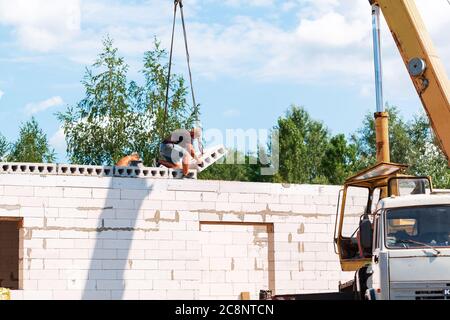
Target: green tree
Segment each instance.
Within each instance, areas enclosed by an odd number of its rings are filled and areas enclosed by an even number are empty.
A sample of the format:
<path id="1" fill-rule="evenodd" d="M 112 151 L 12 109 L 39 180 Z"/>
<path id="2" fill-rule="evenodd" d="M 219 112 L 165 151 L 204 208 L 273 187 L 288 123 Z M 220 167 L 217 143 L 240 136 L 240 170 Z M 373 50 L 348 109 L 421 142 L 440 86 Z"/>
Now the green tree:
<path id="1" fill-rule="evenodd" d="M 85 88 L 85 97 L 74 107 L 69 107 L 65 113 L 59 113 L 58 117 L 62 123 L 66 138 L 68 155 L 72 162 L 83 164 L 111 164 L 121 158 L 124 154 L 132 152 L 129 141 L 131 133 L 130 127 L 136 117 L 132 114 L 128 97 L 127 76 L 128 67 L 125 63 L 123 58 L 119 57 L 117 48 L 113 48 L 113 41 L 108 37 L 103 41 L 104 49 L 90 70 L 87 68 L 82 82 Z"/>
<path id="2" fill-rule="evenodd" d="M 180 128 L 191 129 L 198 120 L 199 110 L 199 106 L 188 106 L 187 99 L 188 93 L 184 78 L 175 74 L 171 75 L 167 115 L 166 121 L 164 121 L 165 105 L 167 82 L 168 64 L 162 62 L 167 60 L 167 52 L 161 46 L 159 41 L 155 38 L 154 45 L 154 49 L 145 53 L 144 58 L 144 67 L 142 71 L 146 83 L 141 88 L 132 81 L 131 88 L 136 107 L 136 111 L 139 115 L 135 124 L 137 128 L 134 133 L 134 137 L 132 144 L 134 150 L 139 150 L 144 160 L 144 163 L 151 164 L 153 160 L 159 158 L 159 144 L 162 139 L 173 131 Z"/>
<path id="3" fill-rule="evenodd" d="M 409 124 L 409 129 L 408 131 L 411 143 L 411 147 L 408 153 L 408 164 L 410 164 L 410 173 L 417 175 L 428 175 L 432 177 L 434 187 L 439 188 L 450 188 L 450 171 L 447 160 L 445 156 L 439 147 L 435 136 L 431 128 L 428 118 L 422 113 L 414 118 Z"/>
<path id="4" fill-rule="evenodd" d="M 349 144 L 344 134 L 340 134 L 331 138 L 326 149 L 321 165 L 322 165 L 323 174 L 331 184 L 338 185 L 343 184 L 347 178 L 356 172 L 357 168 L 357 148 L 355 144 Z"/>
<path id="5" fill-rule="evenodd" d="M 55 161 L 55 152 L 49 145 L 46 134 L 40 128 L 34 116 L 32 119 L 21 126 L 18 140 L 12 145 L 11 151 L 8 157 L 8 161 L 15 162 L 50 163 Z"/>
<path id="6" fill-rule="evenodd" d="M 440 149 L 430 126 L 428 118 L 423 114 L 416 116 L 410 121 L 404 121 L 397 107 L 388 107 L 387 110 L 389 114 L 389 130 L 391 162 L 404 163 L 409 165 L 408 173 L 414 175 L 430 175 L 433 180 L 434 186 L 440 188 L 446 188 L 450 187 L 450 174 L 445 156 Z M 356 167 L 359 171 L 376 162 L 376 154 L 375 133 L 373 115 L 369 113 L 366 116 L 362 127 L 352 136 L 352 140 L 356 147 L 357 151 L 357 163 Z"/>
<path id="7" fill-rule="evenodd" d="M 7 140 L 5 136 L 3 136 L 0 132 L 0 161 L 4 161 L 5 160 L 10 149 L 10 144 Z"/>
<path id="8" fill-rule="evenodd" d="M 244 155 L 236 150 L 231 150 L 226 157 L 217 163 L 211 166 L 204 171 L 200 173 L 198 178 L 202 180 L 214 180 L 233 181 L 254 182 L 258 182 L 262 180 L 260 173 L 260 168 L 261 168 L 259 164 L 250 164 L 257 162 L 255 157 L 249 154 Z M 231 159 L 230 158 L 236 161 L 236 159 L 241 158 L 245 159 L 245 163 L 241 164 L 232 163 L 234 164 L 227 163 L 227 159 Z"/>
<path id="9" fill-rule="evenodd" d="M 327 179 L 323 176 L 322 163 L 329 141 L 329 136 L 328 129 L 320 122 L 313 120 L 304 108 L 293 106 L 286 112 L 284 117 L 279 118 L 275 129 L 279 131 L 279 149 L 280 153 L 279 166 L 279 172 L 274 178 L 274 182 L 299 183 L 326 183 Z"/>
<path id="10" fill-rule="evenodd" d="M 410 139 L 408 129 L 408 123 L 405 122 L 401 116 L 397 107 L 393 106 L 388 106 L 386 109 L 389 115 L 389 133 L 390 145 L 391 161 L 398 163 L 406 163 L 408 160 L 408 154 L 410 147 Z M 376 163 L 376 144 L 375 123 L 373 113 L 368 112 L 363 121 L 363 125 L 352 137 L 352 143 L 356 145 L 358 161 L 357 169 L 363 169 Z"/>
<path id="11" fill-rule="evenodd" d="M 265 177 L 260 175 L 261 165 L 249 165 L 249 159 L 255 160 L 251 155 L 246 155 L 247 164 L 233 165 L 226 164 L 213 166 L 198 176 L 202 179 L 211 179 L 249 181 L 269 181 L 295 183 L 307 183 L 342 184 L 349 176 L 376 163 L 376 151 L 374 122 L 372 113 L 366 115 L 362 126 L 348 141 L 344 135 L 339 134 L 330 138 L 327 128 L 323 124 L 312 119 L 304 109 L 293 106 L 284 117 L 280 117 L 276 128 L 280 134 L 280 172 L 274 177 Z M 391 161 L 410 165 L 409 174 L 416 175 L 430 175 L 433 179 L 434 186 L 438 188 L 450 188 L 450 171 L 447 166 L 447 161 L 440 149 L 430 126 L 428 118 L 422 114 L 409 121 L 404 121 L 397 107 L 388 107 L 387 111 L 390 115 L 390 125 L 389 129 L 391 153 Z M 235 151 L 229 157 L 236 157 Z"/>
<path id="12" fill-rule="evenodd" d="M 128 82 L 127 78 L 128 66 L 118 52 L 111 38 L 107 37 L 103 42 L 104 47 L 91 69 L 87 68 L 86 73 L 82 82 L 85 88 L 85 96 L 75 107 L 69 107 L 65 113 L 59 113 L 58 117 L 62 124 L 66 138 L 68 156 L 72 162 L 84 164 L 113 164 L 125 155 L 136 151 L 140 153 L 146 165 L 152 165 L 158 154 L 158 146 L 163 134 L 163 123 L 165 92 L 167 84 L 166 78 L 168 67 L 163 62 L 167 57 L 166 51 L 160 48 L 159 42 L 155 39 L 155 49 L 145 54 L 143 73 L 145 80 L 145 86 L 140 86 L 135 82 Z M 187 93 L 182 77 L 174 75 L 170 84 L 171 92 L 166 133 L 175 128 L 185 128 L 192 125 L 192 117 L 193 111 L 197 111 L 198 106 L 191 108 L 187 107 L 186 98 Z"/>

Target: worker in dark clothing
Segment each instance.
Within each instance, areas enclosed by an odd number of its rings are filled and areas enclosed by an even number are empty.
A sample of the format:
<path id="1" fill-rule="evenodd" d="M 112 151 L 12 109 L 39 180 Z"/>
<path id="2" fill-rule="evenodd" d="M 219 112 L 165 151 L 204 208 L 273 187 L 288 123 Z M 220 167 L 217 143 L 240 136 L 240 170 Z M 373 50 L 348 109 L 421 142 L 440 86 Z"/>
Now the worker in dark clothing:
<path id="1" fill-rule="evenodd" d="M 182 129 L 175 130 L 172 134 L 164 139 L 160 145 L 160 158 L 159 163 L 169 168 L 178 169 L 183 169 L 183 178 L 193 179 L 193 177 L 189 173 L 189 169 L 192 158 L 196 161 L 197 165 L 201 165 L 203 161 L 196 153 L 193 144 L 197 138 L 200 147 L 201 143 L 201 128 L 195 128 L 189 131 Z"/>

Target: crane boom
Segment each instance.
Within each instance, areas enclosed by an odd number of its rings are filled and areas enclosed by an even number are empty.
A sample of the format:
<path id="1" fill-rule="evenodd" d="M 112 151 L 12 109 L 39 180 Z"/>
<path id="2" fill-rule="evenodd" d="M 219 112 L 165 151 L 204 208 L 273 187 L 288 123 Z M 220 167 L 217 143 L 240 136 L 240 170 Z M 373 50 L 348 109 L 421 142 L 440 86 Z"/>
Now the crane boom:
<path id="1" fill-rule="evenodd" d="M 375 218 L 377 211 L 373 212 L 373 201 L 377 192 L 378 199 L 396 197 L 402 195 L 400 188 L 401 180 L 408 181 L 416 186 L 411 194 L 426 194 L 426 185 L 430 186 L 428 193 L 432 191 L 432 185 L 429 177 L 418 177 L 405 175 L 408 165 L 390 163 L 389 155 L 388 121 L 386 112 L 380 107 L 382 103 L 381 66 L 381 54 L 379 50 L 379 15 L 380 9 L 383 14 L 414 85 L 425 109 L 435 134 L 446 157 L 450 162 L 450 83 L 442 63 L 437 54 L 414 0 L 368 0 L 372 6 L 374 37 L 375 64 L 377 91 L 377 112 L 375 114 L 377 152 L 377 164 L 347 179 L 344 184 L 340 209 L 336 216 L 335 235 L 335 250 L 339 255 L 342 271 L 349 271 L 362 270 L 366 265 L 371 263 L 372 253 L 363 251 L 370 239 L 373 239 L 371 220 Z M 364 212 L 360 217 L 359 227 L 349 237 L 348 230 L 344 233 L 344 217 L 348 215 L 347 202 L 349 191 L 354 189 L 361 190 L 367 189 L 368 194 L 366 207 Z M 368 238 L 361 238 L 363 234 Z"/>
<path id="2" fill-rule="evenodd" d="M 450 83 L 443 65 L 439 57 L 417 7 L 414 0 L 368 0 L 373 5 L 378 5 L 383 14 L 407 69 L 425 110 L 430 120 L 431 125 L 442 149 L 448 160 L 450 166 Z"/>

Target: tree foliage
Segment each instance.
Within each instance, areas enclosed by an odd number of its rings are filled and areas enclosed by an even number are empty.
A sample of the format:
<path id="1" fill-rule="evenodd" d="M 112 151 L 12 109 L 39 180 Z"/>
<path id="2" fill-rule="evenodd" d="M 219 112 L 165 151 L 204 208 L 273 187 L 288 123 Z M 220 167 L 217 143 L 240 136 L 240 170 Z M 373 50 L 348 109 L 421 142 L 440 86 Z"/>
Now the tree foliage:
<path id="1" fill-rule="evenodd" d="M 374 125 L 373 114 L 369 113 L 365 116 L 362 127 L 358 130 L 348 139 L 342 134 L 332 136 L 324 124 L 313 119 L 304 108 L 293 106 L 280 118 L 274 129 L 279 130 L 279 139 L 280 165 L 279 172 L 274 176 L 267 177 L 260 174 L 261 164 L 250 164 L 255 162 L 255 157 L 245 154 L 246 164 L 216 164 L 198 176 L 202 179 L 252 181 L 259 182 L 266 181 L 270 182 L 328 184 L 340 185 L 350 176 L 376 163 L 375 129 Z M 410 164 L 409 173 L 415 175 L 430 175 L 433 179 L 435 187 L 442 188 L 450 188 L 450 174 L 445 157 L 438 147 L 427 117 L 422 114 L 409 121 L 404 121 L 397 107 L 387 107 L 390 118 L 390 124 L 389 128 L 391 155 L 391 162 Z M 236 157 L 235 151 L 228 157 Z"/>
<path id="2" fill-rule="evenodd" d="M 279 147 L 280 155 L 279 172 L 274 178 L 275 181 L 291 183 L 317 183 L 323 180 L 321 162 L 327 149 L 329 133 L 327 129 L 322 123 L 312 119 L 305 109 L 293 105 L 286 113 L 285 117 L 280 117 L 275 129 L 279 131 Z"/>
<path id="3" fill-rule="evenodd" d="M 402 163 L 406 163 L 408 160 L 408 153 L 411 148 L 411 144 L 410 135 L 408 127 L 412 123 L 406 123 L 401 116 L 397 107 L 393 106 L 388 106 L 386 109 L 389 115 L 389 134 L 390 146 L 391 162 Z M 352 135 L 351 141 L 357 146 L 357 159 L 358 163 L 356 169 L 362 169 L 368 166 L 375 164 L 376 160 L 376 148 L 375 123 L 373 113 L 368 112 L 364 118 L 362 127 L 358 129 L 356 133 Z"/>
<path id="4" fill-rule="evenodd" d="M 34 116 L 32 119 L 21 126 L 18 140 L 12 145 L 10 153 L 7 157 L 8 161 L 15 162 L 24 162 L 41 163 L 43 162 L 50 163 L 55 160 L 55 153 L 49 144 L 46 135 L 39 126 Z"/>
<path id="5" fill-rule="evenodd" d="M 392 106 L 387 108 L 389 115 L 389 130 L 391 162 L 409 164 L 408 173 L 414 175 L 429 175 L 432 177 L 434 186 L 438 188 L 450 188 L 450 172 L 448 168 L 447 160 L 439 147 L 427 117 L 423 113 L 416 116 L 410 121 L 404 121 L 399 112 L 398 108 Z M 358 159 L 357 169 L 362 169 L 370 164 L 374 164 L 376 160 L 375 139 L 375 133 L 373 115 L 367 114 L 362 128 L 358 130 L 352 139 L 358 147 Z"/>
<path id="6" fill-rule="evenodd" d="M 179 75 L 171 75 L 171 79 L 169 88 L 171 95 L 169 96 L 166 122 L 164 121 L 165 103 L 165 98 L 167 86 L 167 82 L 168 64 L 162 62 L 167 60 L 167 52 L 161 48 L 159 41 L 155 40 L 155 49 L 151 51 L 146 52 L 144 58 L 144 68 L 142 72 L 146 81 L 142 88 L 133 83 L 131 84 L 132 90 L 135 101 L 139 114 L 144 116 L 138 116 L 137 123 L 138 128 L 135 132 L 135 137 L 133 141 L 133 149 L 140 152 L 143 157 L 145 163 L 150 163 L 155 159 L 159 157 L 159 144 L 164 137 L 173 131 L 180 128 L 189 129 L 193 127 L 199 114 L 199 106 L 189 106 L 187 102 L 188 93 L 184 78 Z"/>
<path id="7" fill-rule="evenodd" d="M 232 172 L 239 173 L 232 177 L 243 181 L 268 181 L 290 183 L 300 183 L 341 184 L 350 176 L 376 163 L 375 125 L 372 112 L 365 116 L 362 126 L 348 139 L 342 134 L 332 136 L 325 125 L 313 119 L 304 108 L 292 106 L 284 116 L 280 117 L 274 129 L 279 130 L 280 150 L 280 170 L 274 177 L 263 177 L 259 175 L 260 164 L 251 168 L 249 164 L 234 168 L 224 168 L 214 167 L 210 169 L 209 177 L 218 176 L 222 178 L 228 176 L 224 172 Z M 409 173 L 413 175 L 430 175 L 436 188 L 450 188 L 450 174 L 445 157 L 438 146 L 427 117 L 423 113 L 409 121 L 404 121 L 397 107 L 391 106 L 386 109 L 389 114 L 389 129 L 391 156 L 391 162 L 410 164 Z"/>
<path id="8" fill-rule="evenodd" d="M 158 154 L 158 147 L 164 132 L 164 106 L 168 66 L 166 62 L 167 54 L 160 46 L 159 42 L 155 39 L 155 48 L 145 53 L 144 64 L 142 71 L 146 83 L 141 86 L 133 81 L 129 82 L 127 78 L 128 66 L 118 52 L 111 38 L 107 37 L 103 43 L 103 50 L 91 68 L 86 69 L 86 73 L 82 82 L 85 88 L 85 97 L 75 106 L 69 107 L 67 111 L 57 115 L 63 127 L 66 138 L 68 156 L 72 162 L 83 164 L 113 164 L 125 155 L 136 151 L 140 153 L 146 165 L 152 165 Z M 175 128 L 187 128 L 192 126 L 194 115 L 198 110 L 198 106 L 188 107 L 186 100 L 187 92 L 182 76 L 174 75 L 170 83 L 171 95 L 169 99 L 166 133 Z"/>
<path id="9" fill-rule="evenodd" d="M 357 145 L 350 143 L 349 144 L 344 134 L 339 134 L 329 139 L 328 145 L 321 163 L 324 177 L 326 177 L 328 183 L 337 185 L 341 184 L 351 175 L 357 170 L 358 163 L 357 158 Z"/>
<path id="10" fill-rule="evenodd" d="M 240 181 L 249 182 L 258 182 L 263 180 L 260 174 L 260 170 L 261 166 L 258 164 L 251 164 L 257 162 L 255 157 L 251 155 L 247 154 L 245 155 L 235 150 L 231 150 L 225 158 L 218 163 L 215 164 L 199 174 L 199 179 L 206 180 Z M 245 163 L 239 164 L 228 164 L 232 161 L 226 161 L 230 158 L 235 161 L 239 158 L 245 159 Z"/>
<path id="11" fill-rule="evenodd" d="M 7 140 L 5 136 L 3 136 L 0 132 L 0 161 L 1 161 L 5 160 L 8 153 L 10 149 L 10 144 Z"/>
<path id="12" fill-rule="evenodd" d="M 284 116 L 279 118 L 277 125 L 273 128 L 279 131 L 279 138 L 280 166 L 279 173 L 273 177 L 273 182 L 301 183 L 342 184 L 348 176 L 354 173 L 356 169 L 358 161 L 357 156 L 358 151 L 356 144 L 347 141 L 345 135 L 341 134 L 333 136 L 324 124 L 311 118 L 309 114 L 304 108 L 296 106 L 291 106 Z"/>
<path id="13" fill-rule="evenodd" d="M 188 93 L 183 76 L 173 75 L 168 85 L 167 81 L 168 66 L 166 52 L 155 38 L 154 48 L 144 54 L 142 73 L 144 81 L 142 85 L 128 79 L 128 66 L 108 36 L 103 43 L 103 50 L 91 68 L 87 68 L 82 82 L 85 88 L 85 97 L 74 106 L 70 106 L 66 112 L 57 114 L 66 135 L 68 157 L 73 162 L 83 164 L 113 164 L 126 154 L 138 151 L 143 158 L 145 165 L 153 165 L 158 156 L 160 141 L 174 129 L 189 128 L 198 120 L 199 106 L 190 106 L 187 102 Z M 261 164 L 253 164 L 256 158 L 250 154 L 243 155 L 233 150 L 228 158 L 238 156 L 246 158 L 246 164 L 216 164 L 200 174 L 199 179 L 209 179 L 298 183 L 342 184 L 346 178 L 376 162 L 375 125 L 372 112 L 366 115 L 361 128 L 348 138 L 341 134 L 333 136 L 323 123 L 313 119 L 305 109 L 294 105 L 279 119 L 273 129 L 279 132 L 279 172 L 273 176 L 261 176 Z M 387 108 L 390 118 L 389 132 L 392 162 L 410 164 L 410 174 L 432 175 L 436 187 L 450 187 L 450 175 L 445 157 L 438 146 L 425 115 L 420 115 L 409 121 L 404 120 L 396 107 L 391 106 Z M 8 152 L 8 143 L 0 135 L 0 157 Z M 169 91 L 167 120 L 164 122 L 166 91 L 169 85 Z M 265 148 L 267 153 L 273 152 L 270 144 Z M 18 144 L 14 144 L 14 151 L 18 153 Z"/>

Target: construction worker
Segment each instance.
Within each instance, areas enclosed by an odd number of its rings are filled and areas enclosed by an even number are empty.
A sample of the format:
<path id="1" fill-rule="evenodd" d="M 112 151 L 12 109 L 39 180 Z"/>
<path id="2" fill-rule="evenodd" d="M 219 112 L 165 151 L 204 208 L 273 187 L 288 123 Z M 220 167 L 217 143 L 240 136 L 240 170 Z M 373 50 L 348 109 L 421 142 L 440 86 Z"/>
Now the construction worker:
<path id="1" fill-rule="evenodd" d="M 189 131 L 182 129 L 175 130 L 172 134 L 164 139 L 160 145 L 160 158 L 159 163 L 169 168 L 178 169 L 183 169 L 183 179 L 192 179 L 194 175 L 189 174 L 189 170 L 192 158 L 196 161 L 197 165 L 202 165 L 203 161 L 201 157 L 197 156 L 193 144 L 197 138 L 200 147 L 201 143 L 201 128 L 194 128 Z"/>

